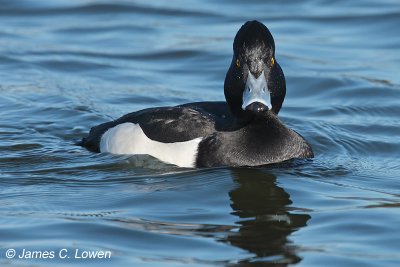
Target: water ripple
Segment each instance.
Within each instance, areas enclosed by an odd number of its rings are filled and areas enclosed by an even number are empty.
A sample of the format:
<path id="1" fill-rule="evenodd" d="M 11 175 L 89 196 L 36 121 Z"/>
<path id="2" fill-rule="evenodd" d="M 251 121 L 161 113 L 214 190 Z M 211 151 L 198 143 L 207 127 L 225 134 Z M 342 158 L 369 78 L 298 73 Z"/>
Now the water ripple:
<path id="1" fill-rule="evenodd" d="M 4 16 L 48 16 L 65 15 L 88 14 L 95 14 L 126 13 L 128 14 L 135 13 L 147 15 L 175 16 L 202 17 L 212 17 L 213 14 L 190 10 L 185 10 L 170 8 L 159 8 L 152 6 L 148 6 L 131 4 L 113 3 L 115 4 L 107 3 L 91 4 L 74 6 L 56 7 L 51 6 L 47 7 L 38 7 L 32 6 L 27 8 L 24 6 L 17 7 L 19 8 L 4 6 L 0 10 L 0 14 Z"/>

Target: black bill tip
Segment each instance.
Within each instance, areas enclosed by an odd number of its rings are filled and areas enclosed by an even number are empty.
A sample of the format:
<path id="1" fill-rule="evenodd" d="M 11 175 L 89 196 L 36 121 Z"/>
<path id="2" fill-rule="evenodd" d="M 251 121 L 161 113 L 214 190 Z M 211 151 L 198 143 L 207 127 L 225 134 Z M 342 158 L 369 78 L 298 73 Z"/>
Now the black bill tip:
<path id="1" fill-rule="evenodd" d="M 252 112 L 255 113 L 261 113 L 269 110 L 268 106 L 264 105 L 263 103 L 257 102 L 253 102 L 244 109 Z"/>

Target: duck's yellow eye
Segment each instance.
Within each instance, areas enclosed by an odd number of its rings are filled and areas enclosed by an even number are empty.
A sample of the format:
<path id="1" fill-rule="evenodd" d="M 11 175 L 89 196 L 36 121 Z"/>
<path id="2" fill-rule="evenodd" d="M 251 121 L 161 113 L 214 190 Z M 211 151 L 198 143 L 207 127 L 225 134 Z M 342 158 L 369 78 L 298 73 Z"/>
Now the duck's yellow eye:
<path id="1" fill-rule="evenodd" d="M 240 67 L 240 60 L 238 58 L 236 61 L 236 65 L 239 69 Z"/>
<path id="2" fill-rule="evenodd" d="M 271 59 L 271 65 L 272 67 L 275 63 L 275 60 L 273 56 Z"/>

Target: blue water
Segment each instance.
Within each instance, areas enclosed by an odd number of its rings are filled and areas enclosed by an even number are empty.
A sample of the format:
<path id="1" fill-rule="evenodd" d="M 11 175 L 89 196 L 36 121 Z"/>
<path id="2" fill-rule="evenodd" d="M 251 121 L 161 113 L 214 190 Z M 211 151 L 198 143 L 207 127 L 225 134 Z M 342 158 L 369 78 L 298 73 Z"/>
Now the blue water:
<path id="1" fill-rule="evenodd" d="M 400 266 L 400 260 L 400 101 L 400 5 L 397 0 L 323 1 L 201 1 L 110 1 L 90 0 L 28 1 L 2 1 L 0 10 L 0 266 L 265 266 Z M 93 126 L 130 112 L 148 107 L 180 104 L 194 101 L 223 100 L 223 82 L 232 54 L 232 40 L 244 21 L 258 19 L 268 26 L 275 38 L 277 60 L 283 68 L 287 82 L 287 95 L 280 114 L 281 120 L 304 136 L 314 148 L 315 160 L 285 166 L 258 168 L 227 168 L 187 170 L 164 164 L 148 157 L 95 154 L 74 145 Z M 83 259 L 85 251 L 112 253 L 108 259 Z M 34 258 L 19 258 L 24 250 L 42 253 Z"/>

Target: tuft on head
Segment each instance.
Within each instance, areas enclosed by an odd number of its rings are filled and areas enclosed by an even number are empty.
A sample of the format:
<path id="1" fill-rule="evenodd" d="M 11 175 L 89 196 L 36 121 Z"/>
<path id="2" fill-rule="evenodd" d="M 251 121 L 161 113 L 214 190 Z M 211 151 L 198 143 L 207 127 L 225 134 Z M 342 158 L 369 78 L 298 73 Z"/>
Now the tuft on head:
<path id="1" fill-rule="evenodd" d="M 246 54 L 247 51 L 258 51 L 261 53 L 270 53 L 274 54 L 275 50 L 275 46 L 273 36 L 265 25 L 258 21 L 255 20 L 247 22 L 240 28 L 235 37 L 233 45 L 234 53 L 237 55 L 242 54 Z"/>

